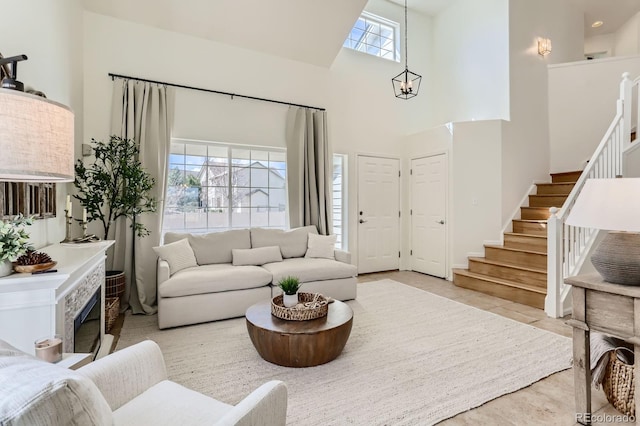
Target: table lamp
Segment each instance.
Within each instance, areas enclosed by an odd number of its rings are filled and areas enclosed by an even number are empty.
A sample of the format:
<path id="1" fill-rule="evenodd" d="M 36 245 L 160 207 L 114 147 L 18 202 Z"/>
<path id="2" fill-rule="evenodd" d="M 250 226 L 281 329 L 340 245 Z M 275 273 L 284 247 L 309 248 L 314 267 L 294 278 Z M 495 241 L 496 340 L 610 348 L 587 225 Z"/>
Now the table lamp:
<path id="1" fill-rule="evenodd" d="M 612 283 L 630 285 L 640 285 L 640 178 L 618 178 L 614 179 L 590 179 L 586 182 L 566 220 L 566 224 L 573 226 L 606 230 L 610 231 L 596 248 L 591 257 L 592 264 L 605 280 Z"/>
<path id="2" fill-rule="evenodd" d="M 74 180 L 74 115 L 68 107 L 44 98 L 19 91 L 0 88 L 0 154 L 0 181 L 37 182 L 70 182 Z"/>

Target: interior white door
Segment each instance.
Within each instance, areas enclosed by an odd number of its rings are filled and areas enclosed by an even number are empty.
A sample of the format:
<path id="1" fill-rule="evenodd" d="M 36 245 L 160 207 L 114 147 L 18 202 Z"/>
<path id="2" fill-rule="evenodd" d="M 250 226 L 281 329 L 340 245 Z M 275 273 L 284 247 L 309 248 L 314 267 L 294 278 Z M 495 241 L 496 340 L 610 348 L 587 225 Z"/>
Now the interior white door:
<path id="1" fill-rule="evenodd" d="M 412 202 L 411 219 L 411 233 L 412 249 L 411 256 L 412 270 L 439 277 L 446 278 L 446 264 L 447 242 L 446 234 L 447 174 L 447 154 L 441 154 L 424 158 L 412 159 L 411 164 L 411 198 Z"/>
<path id="2" fill-rule="evenodd" d="M 363 156 L 358 156 L 358 272 L 363 273 L 399 269 L 400 198 L 399 194 L 400 176 L 400 164 L 398 159 Z"/>

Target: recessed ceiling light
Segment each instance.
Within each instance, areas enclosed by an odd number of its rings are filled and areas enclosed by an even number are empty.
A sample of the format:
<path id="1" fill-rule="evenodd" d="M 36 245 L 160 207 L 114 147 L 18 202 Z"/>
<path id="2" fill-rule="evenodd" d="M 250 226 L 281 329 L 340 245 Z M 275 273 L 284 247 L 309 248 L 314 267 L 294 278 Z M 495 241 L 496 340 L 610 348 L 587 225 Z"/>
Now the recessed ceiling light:
<path id="1" fill-rule="evenodd" d="M 596 21 L 591 25 L 593 29 L 594 28 L 597 28 L 602 26 L 603 25 L 603 21 Z"/>

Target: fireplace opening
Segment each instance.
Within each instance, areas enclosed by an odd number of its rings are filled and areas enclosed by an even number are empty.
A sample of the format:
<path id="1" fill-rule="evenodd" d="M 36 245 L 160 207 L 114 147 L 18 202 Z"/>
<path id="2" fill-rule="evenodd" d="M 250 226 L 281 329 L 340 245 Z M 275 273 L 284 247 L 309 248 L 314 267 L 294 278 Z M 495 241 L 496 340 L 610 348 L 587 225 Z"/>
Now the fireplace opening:
<path id="1" fill-rule="evenodd" d="M 100 287 L 90 298 L 74 320 L 74 353 L 91 353 L 95 356 L 99 348 L 100 342 L 100 327 L 102 306 L 101 305 L 101 295 Z"/>

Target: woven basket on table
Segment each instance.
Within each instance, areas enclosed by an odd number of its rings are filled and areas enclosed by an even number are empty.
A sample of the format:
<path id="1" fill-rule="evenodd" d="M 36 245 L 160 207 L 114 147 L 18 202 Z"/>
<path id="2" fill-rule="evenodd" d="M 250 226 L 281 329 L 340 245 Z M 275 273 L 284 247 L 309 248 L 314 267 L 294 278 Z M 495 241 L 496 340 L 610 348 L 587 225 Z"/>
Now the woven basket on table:
<path id="1" fill-rule="evenodd" d="M 302 292 L 298 293 L 298 303 L 317 302 L 315 307 L 303 309 L 288 308 L 283 305 L 283 295 L 280 295 L 273 298 L 271 304 L 271 314 L 281 319 L 293 321 L 299 321 L 312 320 L 326 316 L 328 312 L 328 306 L 329 300 L 320 294 L 314 293 L 307 293 Z"/>
<path id="2" fill-rule="evenodd" d="M 618 359 L 617 352 L 620 350 L 625 350 L 633 353 L 630 349 L 620 347 L 616 349 L 609 354 L 609 359 L 603 381 L 603 390 L 608 400 L 617 410 L 626 415 L 631 416 L 635 416 L 634 385 L 634 364 L 630 365 Z"/>
<path id="3" fill-rule="evenodd" d="M 120 299 L 117 297 L 110 297 L 105 299 L 105 332 L 109 332 L 116 320 L 119 315 L 120 305 Z"/>

